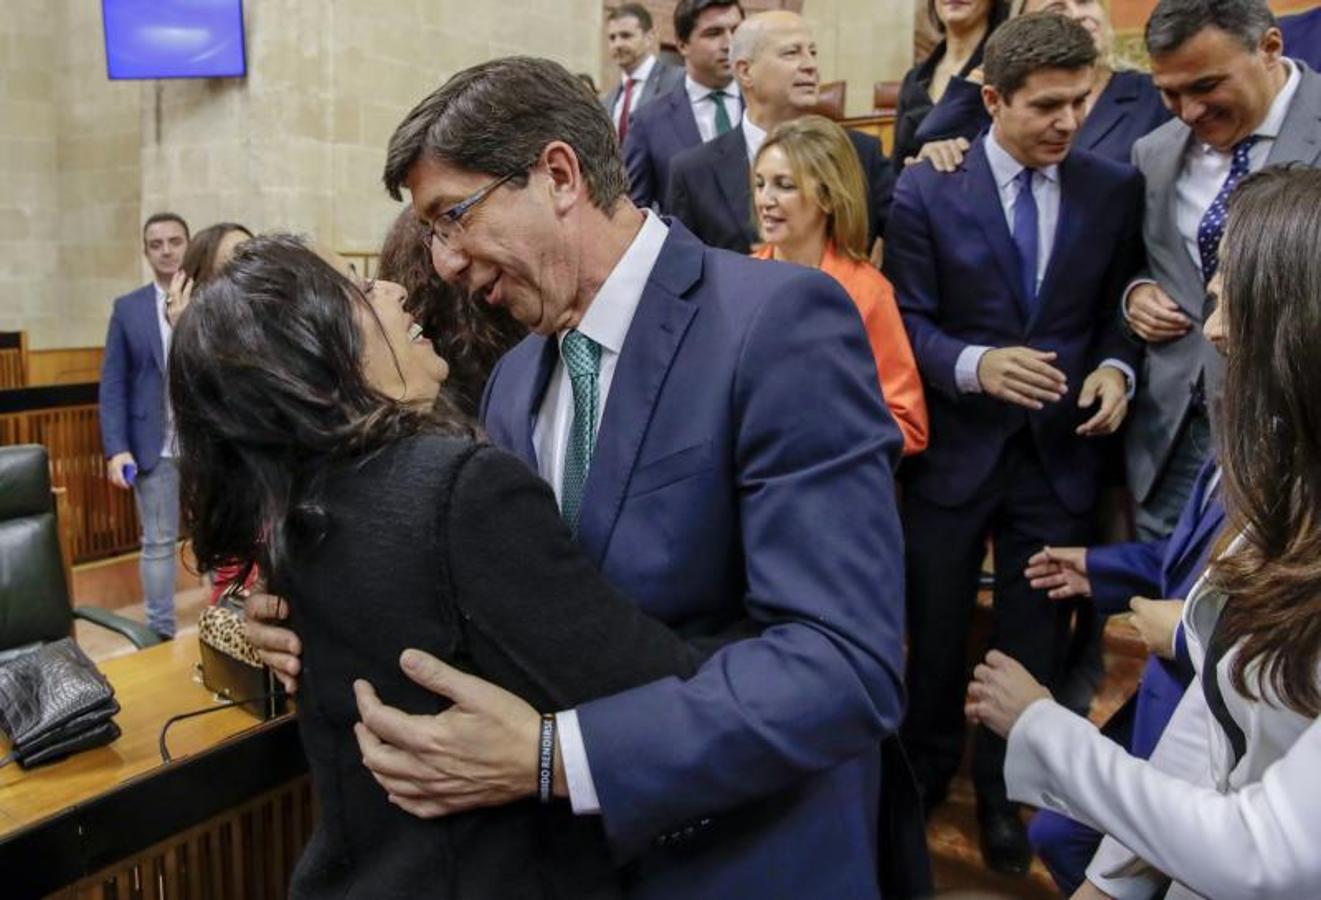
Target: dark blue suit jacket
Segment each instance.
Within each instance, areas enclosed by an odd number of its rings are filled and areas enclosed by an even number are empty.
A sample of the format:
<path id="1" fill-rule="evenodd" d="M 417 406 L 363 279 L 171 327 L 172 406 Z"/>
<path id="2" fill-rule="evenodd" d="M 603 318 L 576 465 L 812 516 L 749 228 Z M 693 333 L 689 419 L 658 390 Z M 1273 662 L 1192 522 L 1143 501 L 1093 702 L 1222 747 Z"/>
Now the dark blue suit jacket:
<path id="1" fill-rule="evenodd" d="M 1173 532 L 1165 539 L 1090 548 L 1087 553 L 1088 575 L 1096 608 L 1107 615 L 1127 612 L 1132 595 L 1154 598 L 1185 599 L 1206 566 L 1213 543 L 1225 524 L 1225 511 L 1218 492 L 1208 497 L 1207 491 L 1217 464 L 1212 458 L 1203 467 Z M 1148 758 L 1193 676 L 1194 672 L 1180 633 L 1178 658 L 1170 662 L 1153 655 L 1147 661 L 1136 696 L 1137 705 L 1128 749 L 1140 758 Z"/>
<path id="2" fill-rule="evenodd" d="M 159 460 L 165 436 L 166 404 L 164 373 L 166 364 L 160 330 L 154 285 L 148 284 L 115 300 L 106 340 L 99 390 L 99 412 L 104 452 L 107 458 L 129 450 L 141 472 L 151 471 Z"/>
<path id="3" fill-rule="evenodd" d="M 649 208 L 655 205 L 668 212 L 663 205 L 667 196 L 671 160 L 683 150 L 700 145 L 702 141 L 687 92 L 681 84 L 678 88 L 642 107 L 633 114 L 622 150 L 630 182 L 630 196 L 640 208 Z"/>
<path id="4" fill-rule="evenodd" d="M 617 364 L 584 491 L 579 545 L 610 582 L 649 613 L 690 637 L 710 635 L 749 618 L 761 634 L 718 650 L 689 682 L 669 679 L 587 704 L 577 710 L 608 838 L 621 860 L 633 860 L 631 897 L 694 900 L 739 898 L 876 897 L 879 739 L 896 729 L 902 708 L 903 598 L 902 545 L 891 478 L 903 442 L 877 387 L 874 361 L 854 304 L 834 280 L 815 270 L 759 261 L 705 247 L 675 221 L 647 283 Z M 490 377 L 482 420 L 492 439 L 534 467 L 533 424 L 556 358 L 556 341 L 534 334 L 505 355 Z"/>
<path id="5" fill-rule="evenodd" d="M 906 463 L 906 484 L 932 503 L 953 508 L 969 500 L 988 481 L 1008 439 L 1029 427 L 1052 490 L 1067 510 L 1081 514 L 1092 508 L 1099 457 L 1094 441 L 1076 436 L 1075 430 L 1094 410 L 1079 410 L 1076 399 L 1086 376 L 1107 357 L 1121 359 L 1136 368 L 1137 349 L 1120 331 L 1116 309 L 1121 290 L 1140 265 L 1142 180 L 1134 168 L 1075 150 L 1060 164 L 1061 204 L 1055 241 L 1033 314 L 1029 316 L 1019 273 L 1018 260 L 982 139 L 968 153 L 963 168 L 949 174 L 938 174 L 927 162 L 907 168 L 898 181 L 885 244 L 885 271 L 891 280 L 927 392 L 931 439 L 928 450 Z M 1058 352 L 1054 365 L 1067 375 L 1069 392 L 1062 400 L 1034 413 L 981 393 L 961 394 L 955 385 L 956 360 L 968 345 L 999 347 L 1021 345 Z"/>
<path id="6" fill-rule="evenodd" d="M 1315 71 L 1321 71 L 1321 6 L 1307 11 L 1279 18 L 1279 25 L 1284 37 L 1284 51 L 1287 56 L 1304 61 Z"/>
<path id="7" fill-rule="evenodd" d="M 1133 71 L 1116 71 L 1085 120 L 1075 139 L 1074 147 L 1124 163 L 1130 162 L 1133 143 L 1171 118 L 1149 74 Z M 971 141 L 988 127 L 991 121 L 981 97 L 981 86 L 960 78 L 953 78 L 941 99 L 917 129 L 917 147 L 934 140 L 963 137 Z"/>
<path id="8" fill-rule="evenodd" d="M 752 200 L 751 178 L 745 137 L 741 127 L 736 127 L 725 134 L 682 152 L 672 160 L 665 204 L 666 212 L 683 222 L 697 237 L 710 246 L 747 254 L 758 238 Z M 846 129 L 860 160 L 868 191 L 869 234 L 872 240 L 884 231 L 895 176 L 877 137 Z"/>

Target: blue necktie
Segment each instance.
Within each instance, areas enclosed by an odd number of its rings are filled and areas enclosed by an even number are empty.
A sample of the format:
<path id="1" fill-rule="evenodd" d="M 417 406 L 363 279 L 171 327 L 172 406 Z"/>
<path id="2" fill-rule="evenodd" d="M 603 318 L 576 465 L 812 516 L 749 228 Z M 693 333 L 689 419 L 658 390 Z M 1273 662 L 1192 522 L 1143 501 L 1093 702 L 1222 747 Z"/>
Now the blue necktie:
<path id="1" fill-rule="evenodd" d="M 1032 180 L 1035 170 L 1025 167 L 1016 177 L 1019 187 L 1013 211 L 1013 240 L 1018 253 L 1022 283 L 1029 313 L 1033 311 L 1036 299 L 1039 237 L 1038 232 L 1038 210 L 1032 190 Z"/>
<path id="2" fill-rule="evenodd" d="M 1257 135 L 1249 135 L 1233 147 L 1230 171 L 1217 195 L 1200 222 L 1197 233 L 1197 243 L 1204 280 L 1208 284 L 1218 268 L 1218 256 L 1219 246 L 1224 230 L 1229 197 L 1241 179 L 1249 173 L 1249 152 L 1258 139 Z"/>
<path id="3" fill-rule="evenodd" d="M 601 346 L 585 335 L 575 330 L 569 330 L 561 343 L 561 356 L 571 382 L 574 411 L 565 459 L 560 500 L 562 517 L 576 537 L 583 492 L 594 446 L 599 412 L 599 370 Z"/>

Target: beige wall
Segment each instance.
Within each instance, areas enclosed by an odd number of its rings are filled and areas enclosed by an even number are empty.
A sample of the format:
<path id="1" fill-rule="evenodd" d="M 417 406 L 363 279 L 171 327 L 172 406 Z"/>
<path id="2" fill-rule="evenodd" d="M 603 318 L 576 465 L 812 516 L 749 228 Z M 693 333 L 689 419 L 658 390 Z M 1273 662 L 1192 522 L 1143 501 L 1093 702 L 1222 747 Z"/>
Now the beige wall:
<path id="1" fill-rule="evenodd" d="M 804 0 L 801 13 L 813 26 L 817 39 L 822 81 L 847 80 L 846 114 L 852 116 L 868 114 L 872 108 L 872 88 L 876 81 L 899 81 L 913 62 L 913 5 L 911 0 Z"/>

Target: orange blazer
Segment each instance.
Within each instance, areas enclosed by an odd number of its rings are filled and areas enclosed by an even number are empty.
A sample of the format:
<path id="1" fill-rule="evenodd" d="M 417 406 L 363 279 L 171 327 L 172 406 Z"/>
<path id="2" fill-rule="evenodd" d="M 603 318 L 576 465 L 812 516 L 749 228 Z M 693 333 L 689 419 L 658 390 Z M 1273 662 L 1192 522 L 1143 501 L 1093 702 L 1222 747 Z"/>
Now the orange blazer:
<path id="1" fill-rule="evenodd" d="M 854 260 L 836 250 L 833 244 L 828 244 L 819 268 L 836 279 L 844 288 L 858 308 L 876 360 L 879 381 L 884 398 L 903 435 L 905 456 L 916 454 L 927 447 L 929 437 L 928 416 L 922 383 L 908 337 L 899 313 L 892 286 L 878 270 L 868 263 Z M 772 259 L 772 248 L 764 245 L 751 254 L 758 259 Z"/>

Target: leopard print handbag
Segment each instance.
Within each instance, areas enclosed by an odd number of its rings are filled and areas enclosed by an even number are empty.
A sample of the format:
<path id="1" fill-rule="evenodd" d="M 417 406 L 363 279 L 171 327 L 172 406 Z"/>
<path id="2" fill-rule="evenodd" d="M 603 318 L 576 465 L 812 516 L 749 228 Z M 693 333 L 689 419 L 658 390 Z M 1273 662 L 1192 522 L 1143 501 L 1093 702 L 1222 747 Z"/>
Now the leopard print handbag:
<path id="1" fill-rule="evenodd" d="M 206 608 L 201 614 L 198 627 L 203 686 L 231 702 L 238 702 L 241 707 L 261 719 L 273 718 L 286 712 L 287 699 L 283 686 L 268 667 L 263 664 L 255 648 L 247 640 L 243 632 L 243 607 L 247 593 L 243 586 L 246 579 L 240 578 L 232 582 L 215 604 Z"/>

